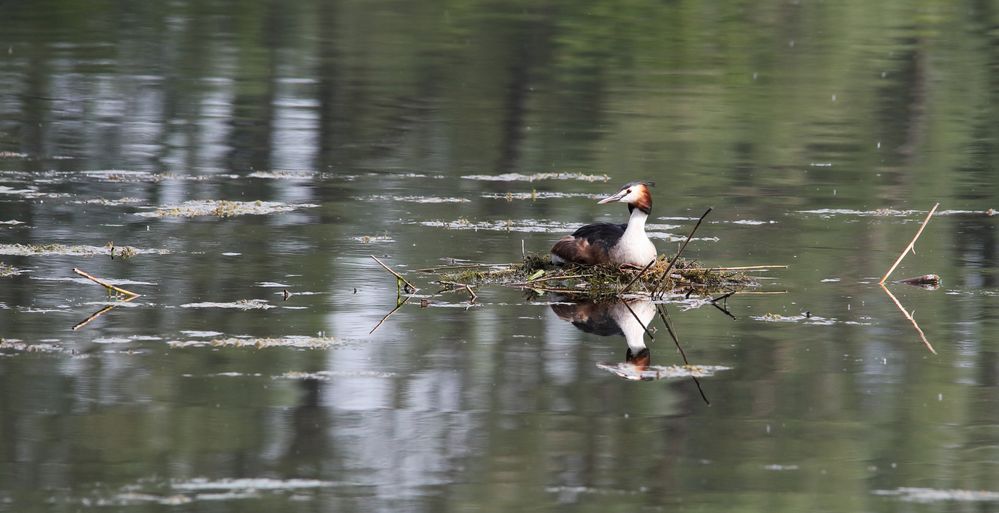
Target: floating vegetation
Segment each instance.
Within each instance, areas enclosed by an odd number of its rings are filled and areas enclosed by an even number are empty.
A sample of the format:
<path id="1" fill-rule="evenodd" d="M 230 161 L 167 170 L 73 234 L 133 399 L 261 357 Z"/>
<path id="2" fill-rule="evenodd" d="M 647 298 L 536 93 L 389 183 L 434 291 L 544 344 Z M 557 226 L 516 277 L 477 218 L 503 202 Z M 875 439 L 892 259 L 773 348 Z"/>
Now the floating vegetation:
<path id="1" fill-rule="evenodd" d="M 454 203 L 469 203 L 470 199 L 455 197 L 414 196 L 375 195 L 357 198 L 355 198 L 361 201 L 386 201 L 416 203 L 431 204 Z"/>
<path id="2" fill-rule="evenodd" d="M 521 200 L 528 200 L 559 199 L 580 197 L 592 199 L 602 199 L 604 195 L 581 193 L 571 193 L 540 191 L 533 191 L 529 192 L 486 193 L 480 197 L 491 199 L 503 199 L 508 201 Z"/>
<path id="3" fill-rule="evenodd" d="M 428 221 L 420 221 L 415 223 L 423 226 L 436 227 L 452 230 L 465 230 L 506 231 L 532 233 L 558 233 L 570 231 L 579 224 L 577 223 L 570 224 L 561 222 L 529 219 L 498 221 L 488 221 L 474 222 L 464 218 L 460 218 L 453 221 L 432 220 Z"/>
<path id="4" fill-rule="evenodd" d="M 67 193 L 51 193 L 41 192 L 34 186 L 23 189 L 17 189 L 7 186 L 0 186 L 0 194 L 18 196 L 31 199 L 38 198 L 57 198 L 68 197 L 71 195 Z"/>
<path id="5" fill-rule="evenodd" d="M 843 209 L 822 209 L 804 210 L 796 211 L 801 214 L 810 214 L 822 216 L 824 218 L 829 218 L 834 216 L 841 215 L 864 217 L 909 217 L 920 214 L 924 214 L 928 211 L 914 210 L 902 210 L 887 208 L 867 210 Z M 945 210 L 936 213 L 936 215 L 951 215 L 994 216 L 998 212 L 993 208 L 979 211 L 965 210 Z"/>
<path id="6" fill-rule="evenodd" d="M 255 171 L 246 176 L 252 178 L 273 179 L 296 180 L 306 180 L 315 178 L 318 173 L 311 171 L 298 171 L 275 170 L 271 171 Z"/>
<path id="7" fill-rule="evenodd" d="M 813 325 L 826 326 L 838 324 L 865 326 L 871 324 L 857 321 L 841 321 L 834 318 L 826 318 L 806 312 L 801 314 L 792 316 L 788 316 L 772 313 L 767 313 L 761 316 L 750 316 L 751 319 L 764 322 L 787 323 L 803 323 Z"/>
<path id="8" fill-rule="evenodd" d="M 171 483 L 171 488 L 182 491 L 231 490 L 261 490 L 272 491 L 293 490 L 328 487 L 333 486 L 334 482 L 309 479 L 289 479 L 283 480 L 264 478 L 239 478 L 233 479 L 209 480 L 205 478 L 197 478 L 187 481 L 180 481 Z"/>
<path id="9" fill-rule="evenodd" d="M 44 256 L 53 255 L 86 256 L 109 255 L 109 246 L 66 245 L 55 243 L 53 244 L 0 244 L 0 255 L 23 256 Z M 125 246 L 116 248 L 128 256 L 140 254 L 169 254 L 170 250 L 160 249 L 147 249 Z"/>
<path id="10" fill-rule="evenodd" d="M 168 482 L 144 479 L 132 484 L 128 484 L 117 490 L 96 489 L 92 496 L 81 498 L 79 502 L 84 506 L 125 506 L 143 504 L 154 504 L 168 506 L 178 506 L 204 501 L 212 502 L 261 498 L 265 494 L 291 494 L 297 492 L 296 499 L 300 500 L 306 496 L 301 493 L 306 491 L 335 486 L 334 482 L 309 479 L 229 478 L 217 480 L 210 480 L 206 478 L 195 478 L 188 480 L 172 480 Z"/>
<path id="11" fill-rule="evenodd" d="M 226 348 L 252 348 L 257 349 L 276 348 L 325 349 L 345 343 L 330 337 L 289 336 L 280 338 L 246 338 L 232 337 L 221 339 L 177 341 L 169 341 L 168 345 L 173 348 L 205 347 Z"/>
<path id="12" fill-rule="evenodd" d="M 625 362 L 621 363 L 597 363 L 597 367 L 612 373 L 624 379 L 635 381 L 648 381 L 665 379 L 710 377 L 721 371 L 729 370 L 730 367 L 702 365 L 680 365 L 660 366 L 656 365 L 638 366 L 631 363 Z"/>
<path id="13" fill-rule="evenodd" d="M 351 237 L 351 240 L 357 241 L 365 244 L 374 243 L 388 243 L 395 242 L 395 239 L 387 235 L 363 235 L 361 236 L 357 236 Z"/>
<path id="14" fill-rule="evenodd" d="M 777 221 L 770 220 L 766 221 L 758 220 L 751 220 L 747 219 L 745 220 L 734 220 L 729 222 L 732 224 L 743 225 L 754 226 L 770 224 L 776 224 Z"/>
<path id="15" fill-rule="evenodd" d="M 69 203 L 76 204 L 98 205 L 105 206 L 116 206 L 140 204 L 146 202 L 143 199 L 131 197 L 126 197 L 115 199 L 97 198 L 93 198 L 85 200 L 77 200 Z"/>
<path id="16" fill-rule="evenodd" d="M 703 293 L 736 290 L 753 284 L 753 280 L 742 271 L 749 270 L 763 270 L 785 266 L 753 266 L 745 268 L 705 267 L 691 260 L 681 259 L 669 270 L 669 276 L 665 277 L 669 264 L 665 258 L 661 258 L 642 275 L 640 269 L 618 267 L 611 265 L 584 266 L 580 265 L 554 265 L 549 256 L 528 255 L 522 263 L 489 265 L 465 264 L 445 265 L 420 271 L 436 273 L 441 283 L 447 286 L 493 284 L 509 286 L 542 292 L 550 292 L 598 298 L 617 296 L 630 285 L 633 292 L 652 291 L 661 283 L 665 290 L 695 290 Z"/>
<path id="17" fill-rule="evenodd" d="M 314 372 L 290 371 L 281 375 L 272 377 L 274 379 L 307 380 L 328 381 L 333 377 L 362 377 L 389 378 L 398 376 L 398 374 L 390 372 L 372 371 L 322 371 Z"/>
<path id="18" fill-rule="evenodd" d="M 999 502 L 999 492 L 993 491 L 952 489 L 939 489 L 908 487 L 901 487 L 894 490 L 874 490 L 873 495 L 899 497 L 902 501 L 925 503 L 929 503 L 949 501 L 960 502 Z"/>
<path id="19" fill-rule="evenodd" d="M 546 173 L 537 173 L 528 175 L 517 173 L 507 173 L 495 175 L 470 175 L 462 176 L 463 179 L 487 181 L 526 181 L 530 182 L 544 180 L 575 180 L 589 182 L 606 182 L 610 180 L 610 176 L 603 174 L 599 175 L 595 175 L 571 172 L 550 172 Z"/>
<path id="20" fill-rule="evenodd" d="M 19 340 L 14 340 L 0 339 L 0 353 L 61 353 L 69 351 L 63 345 L 44 343 L 29 344 Z"/>
<path id="21" fill-rule="evenodd" d="M 145 171 L 129 170 L 92 170 L 90 171 L 82 171 L 81 175 L 87 178 L 110 182 L 145 182 L 156 183 L 164 181 L 207 181 L 219 179 L 238 179 L 243 178 L 239 175 L 235 174 L 213 173 L 193 175 L 169 172 L 163 173 L 153 173 Z M 71 175 L 74 173 L 65 173 Z"/>
<path id="22" fill-rule="evenodd" d="M 250 310 L 265 310 L 277 307 L 270 304 L 265 300 L 261 299 L 243 299 L 238 301 L 225 303 L 219 302 L 211 302 L 189 303 L 180 305 L 181 308 L 214 308 L 227 309 Z"/>
<path id="23" fill-rule="evenodd" d="M 161 207 L 151 212 L 143 212 L 135 214 L 144 217 L 181 217 L 188 218 L 202 216 L 211 216 L 223 218 L 245 215 L 261 215 L 288 212 L 304 208 L 317 208 L 317 204 L 290 204 L 278 202 L 254 201 L 249 202 L 222 200 L 191 200 L 178 205 Z"/>
<path id="24" fill-rule="evenodd" d="M 10 265 L 0 262 L 0 278 L 4 278 L 8 277 L 15 276 L 21 273 L 22 271 Z"/>

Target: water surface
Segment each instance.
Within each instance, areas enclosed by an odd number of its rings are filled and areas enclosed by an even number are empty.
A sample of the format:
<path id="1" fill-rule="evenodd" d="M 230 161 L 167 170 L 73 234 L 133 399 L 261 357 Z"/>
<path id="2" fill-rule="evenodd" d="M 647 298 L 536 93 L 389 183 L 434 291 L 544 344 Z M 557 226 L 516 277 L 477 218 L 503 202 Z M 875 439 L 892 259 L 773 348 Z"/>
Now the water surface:
<path id="1" fill-rule="evenodd" d="M 999 502 L 997 311 L 999 305 L 997 148 L 996 12 L 987 4 L 757 2 L 752 4 L 553 2 L 173 2 L 142 5 L 48 0 L 7 6 L 0 28 L 0 259 L 20 272 L 0 281 L 0 510 L 23 512 L 111 507 L 124 510 L 247 511 L 609 511 L 866 511 L 991 509 Z M 759 286 L 727 299 L 729 317 L 696 297 L 667 306 L 690 363 L 715 370 L 695 381 L 682 375 L 647 381 L 623 379 L 612 371 L 627 363 L 627 338 L 579 329 L 558 314 L 562 299 L 498 287 L 446 293 L 414 270 L 453 261 L 512 263 L 586 222 L 625 220 L 624 207 L 594 203 L 634 178 L 657 181 L 650 231 L 660 251 L 671 254 L 705 208 L 715 208 L 685 254 L 707 265 L 788 265 L 757 275 Z M 893 277 L 938 273 L 944 282 L 938 290 L 889 286 L 925 334 L 936 355 L 877 283 L 936 201 L 941 209 Z M 82 324 L 109 304 L 102 288 L 71 272 L 75 266 L 142 295 Z M 650 364 L 668 369 L 684 363 L 656 316 Z M 369 334 L 396 305 L 396 282 L 368 256 L 375 254 L 422 289 Z"/>

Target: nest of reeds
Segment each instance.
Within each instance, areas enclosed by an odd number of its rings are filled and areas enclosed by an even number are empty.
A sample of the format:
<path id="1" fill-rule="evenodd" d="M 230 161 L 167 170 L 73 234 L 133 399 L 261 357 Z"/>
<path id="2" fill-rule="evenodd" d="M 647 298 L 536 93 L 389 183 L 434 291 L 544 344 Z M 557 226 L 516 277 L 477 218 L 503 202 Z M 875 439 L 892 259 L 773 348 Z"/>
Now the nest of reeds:
<path id="1" fill-rule="evenodd" d="M 453 287 L 468 285 L 474 286 L 489 284 L 508 286 L 532 290 L 597 298 L 615 296 L 625 293 L 648 294 L 692 290 L 703 293 L 726 292 L 743 288 L 755 282 L 739 268 L 706 267 L 694 261 L 680 258 L 672 267 L 666 257 L 661 257 L 648 269 L 627 266 L 599 265 L 590 266 L 576 265 L 555 265 L 548 255 L 527 255 L 523 262 L 503 265 L 490 266 L 471 264 L 459 267 L 444 266 L 429 270 L 438 273 L 440 284 Z"/>

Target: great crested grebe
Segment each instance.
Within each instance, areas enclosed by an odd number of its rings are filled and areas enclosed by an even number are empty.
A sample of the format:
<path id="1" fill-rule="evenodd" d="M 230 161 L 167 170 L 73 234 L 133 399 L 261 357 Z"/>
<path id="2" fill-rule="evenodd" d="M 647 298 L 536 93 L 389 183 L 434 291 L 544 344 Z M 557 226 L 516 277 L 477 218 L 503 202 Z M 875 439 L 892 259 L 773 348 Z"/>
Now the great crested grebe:
<path id="1" fill-rule="evenodd" d="M 588 265 L 605 264 L 645 266 L 657 257 L 657 250 L 645 232 L 645 224 L 651 210 L 652 198 L 648 188 L 655 182 L 635 181 L 625 185 L 615 194 L 599 201 L 599 205 L 618 201 L 627 203 L 631 215 L 627 224 L 596 223 L 583 226 L 570 235 L 561 238 L 551 249 L 552 261 L 557 264 L 572 263 Z"/>

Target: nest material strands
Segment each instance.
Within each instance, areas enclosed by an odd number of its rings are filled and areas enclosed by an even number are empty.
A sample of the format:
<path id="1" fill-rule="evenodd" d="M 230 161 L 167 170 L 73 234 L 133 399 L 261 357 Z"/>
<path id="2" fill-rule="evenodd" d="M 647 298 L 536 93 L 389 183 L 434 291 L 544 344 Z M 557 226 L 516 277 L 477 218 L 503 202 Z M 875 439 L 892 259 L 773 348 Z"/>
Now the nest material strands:
<path id="1" fill-rule="evenodd" d="M 457 269 L 441 269 L 438 281 L 473 285 L 492 284 L 516 287 L 540 291 L 579 295 L 593 298 L 615 296 L 627 291 L 634 293 L 651 293 L 660 282 L 665 284 L 664 290 L 695 289 L 707 292 L 714 291 L 728 291 L 752 284 L 752 279 L 738 269 L 704 267 L 691 260 L 680 259 L 670 268 L 669 262 L 662 257 L 642 274 L 642 269 L 604 265 L 587 266 L 575 265 L 554 265 L 549 256 L 528 255 L 521 263 L 501 265 L 488 268 L 476 267 Z M 638 276 L 638 280 L 629 287 Z M 664 276 L 668 269 L 669 276 Z"/>

